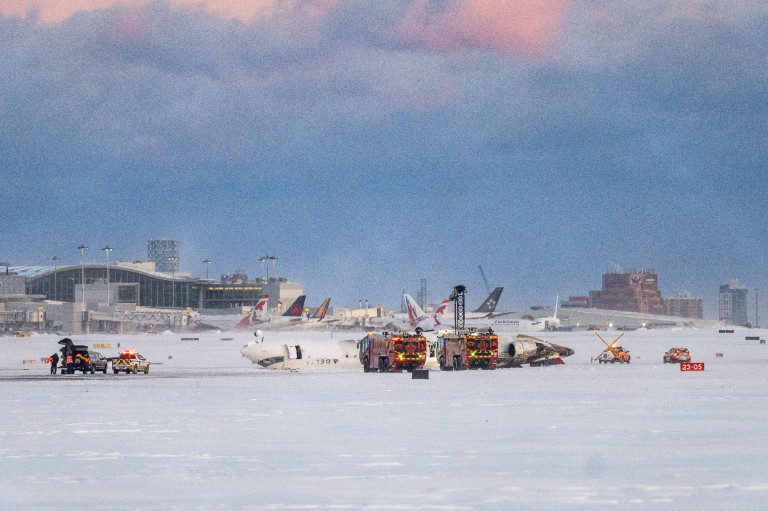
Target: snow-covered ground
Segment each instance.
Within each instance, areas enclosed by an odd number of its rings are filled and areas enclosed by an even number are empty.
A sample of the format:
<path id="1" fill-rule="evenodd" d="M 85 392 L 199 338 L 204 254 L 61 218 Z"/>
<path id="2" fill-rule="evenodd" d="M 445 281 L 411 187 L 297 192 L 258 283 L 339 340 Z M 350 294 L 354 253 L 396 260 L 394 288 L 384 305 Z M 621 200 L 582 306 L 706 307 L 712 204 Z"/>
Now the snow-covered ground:
<path id="1" fill-rule="evenodd" d="M 250 334 L 74 336 L 76 344 L 112 344 L 97 350 L 109 357 L 128 347 L 137 350 L 153 362 L 149 375 L 46 376 L 49 368 L 39 361 L 56 351 L 58 336 L 0 337 L 0 509 L 416 509 L 764 509 L 768 500 L 768 346 L 745 340 L 746 335 L 768 338 L 768 330 L 741 330 L 725 335 L 713 330 L 628 331 L 619 342 L 633 353 L 631 365 L 600 365 L 591 361 L 604 347 L 593 332 L 556 333 L 540 337 L 577 350 L 564 366 L 442 373 L 431 370 L 428 380 L 413 380 L 409 374 L 365 374 L 361 371 L 296 373 L 269 371 L 252 364 L 238 352 Z M 678 366 L 662 364 L 662 354 L 671 346 L 689 347 L 696 362 L 705 362 L 705 372 L 681 372 Z M 322 339 L 331 333 L 265 332 L 267 340 Z M 333 340 L 360 338 L 362 334 L 336 332 Z M 608 342 L 620 332 L 599 332 Z"/>

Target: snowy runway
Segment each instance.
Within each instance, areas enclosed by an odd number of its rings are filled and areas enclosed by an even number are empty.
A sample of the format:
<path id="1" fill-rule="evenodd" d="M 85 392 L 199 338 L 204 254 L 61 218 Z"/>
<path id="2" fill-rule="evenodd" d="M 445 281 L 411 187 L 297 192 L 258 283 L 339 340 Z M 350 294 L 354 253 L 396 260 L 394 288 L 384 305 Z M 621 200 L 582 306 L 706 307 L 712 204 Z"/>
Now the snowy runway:
<path id="1" fill-rule="evenodd" d="M 180 343 L 176 338 L 134 339 L 157 364 L 148 375 L 98 375 L 73 378 L 13 379 L 46 372 L 44 366 L 24 371 L 18 363 L 33 346 L 47 356 L 56 339 L 25 341 L 0 339 L 0 384 L 3 413 L 0 423 L 0 506 L 4 509 L 76 507 L 80 508 L 185 509 L 596 509 L 761 509 L 768 498 L 766 423 L 768 416 L 768 357 L 765 346 L 749 346 L 751 360 L 738 364 L 734 358 L 744 344 L 744 335 L 727 337 L 693 331 L 672 333 L 678 343 L 657 332 L 628 332 L 621 341 L 634 353 L 629 366 L 589 364 L 597 346 L 590 333 L 557 334 L 552 341 L 577 349 L 565 366 L 448 373 L 430 372 L 430 380 L 412 380 L 409 374 L 365 374 L 361 372 L 286 373 L 259 369 L 238 355 L 239 344 L 201 340 L 197 343 Z M 677 366 L 660 364 L 664 349 L 685 344 L 706 367 L 703 373 L 681 373 Z M 221 376 L 205 365 L 214 354 Z"/>

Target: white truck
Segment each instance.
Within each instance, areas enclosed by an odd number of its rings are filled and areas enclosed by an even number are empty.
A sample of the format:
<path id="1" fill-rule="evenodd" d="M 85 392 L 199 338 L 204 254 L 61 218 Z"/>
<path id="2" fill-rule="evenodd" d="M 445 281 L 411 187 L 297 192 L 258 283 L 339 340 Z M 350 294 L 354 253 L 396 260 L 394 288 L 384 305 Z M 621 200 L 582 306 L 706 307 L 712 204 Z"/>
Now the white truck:
<path id="1" fill-rule="evenodd" d="M 149 371 L 150 362 L 146 360 L 143 356 L 133 351 L 125 351 L 120 353 L 119 357 L 111 359 L 113 372 L 116 375 L 122 372 L 135 374 L 140 371 L 147 375 Z"/>

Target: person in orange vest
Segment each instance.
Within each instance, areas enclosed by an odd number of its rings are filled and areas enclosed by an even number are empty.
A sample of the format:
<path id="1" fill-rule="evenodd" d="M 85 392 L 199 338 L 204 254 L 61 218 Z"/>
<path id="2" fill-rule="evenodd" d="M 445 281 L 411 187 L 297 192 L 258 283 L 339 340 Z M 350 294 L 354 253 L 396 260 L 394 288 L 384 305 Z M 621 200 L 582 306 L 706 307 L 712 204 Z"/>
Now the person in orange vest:
<path id="1" fill-rule="evenodd" d="M 59 355 L 55 353 L 46 361 L 51 363 L 51 367 L 50 374 L 56 374 L 59 360 Z"/>

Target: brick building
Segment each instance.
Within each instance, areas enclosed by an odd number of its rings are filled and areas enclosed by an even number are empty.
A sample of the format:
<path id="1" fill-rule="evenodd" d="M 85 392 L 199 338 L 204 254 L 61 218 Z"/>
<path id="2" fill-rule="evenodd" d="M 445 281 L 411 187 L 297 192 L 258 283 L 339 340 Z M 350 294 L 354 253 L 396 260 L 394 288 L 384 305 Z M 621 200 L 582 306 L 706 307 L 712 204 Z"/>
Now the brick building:
<path id="1" fill-rule="evenodd" d="M 590 305 L 595 308 L 600 309 L 617 310 L 650 314 L 665 315 L 665 309 L 658 286 L 658 278 L 655 270 L 642 270 L 626 273 L 615 272 L 603 274 L 602 290 L 596 291 L 590 291 Z"/>

